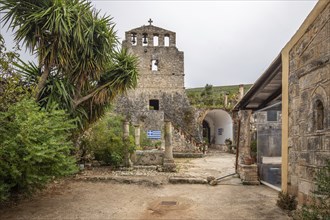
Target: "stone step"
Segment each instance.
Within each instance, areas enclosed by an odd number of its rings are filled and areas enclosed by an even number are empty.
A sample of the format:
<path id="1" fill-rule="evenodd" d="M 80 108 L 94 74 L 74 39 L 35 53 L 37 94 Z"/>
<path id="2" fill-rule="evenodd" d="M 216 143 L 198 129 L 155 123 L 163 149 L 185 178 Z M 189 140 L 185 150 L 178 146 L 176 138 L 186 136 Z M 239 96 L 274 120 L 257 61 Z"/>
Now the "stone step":
<path id="1" fill-rule="evenodd" d="M 260 185 L 260 182 L 258 181 L 247 181 L 243 180 L 242 183 L 244 185 Z"/>
<path id="2" fill-rule="evenodd" d="M 75 181 L 79 181 L 98 182 L 121 183 L 122 184 L 135 184 L 140 185 L 155 186 L 159 186 L 167 183 L 167 177 L 157 177 L 155 178 L 146 176 L 142 177 L 136 176 L 78 176 L 74 178 Z"/>
<path id="3" fill-rule="evenodd" d="M 185 153 L 177 152 L 173 152 L 173 157 L 176 158 L 201 158 L 205 156 L 203 153 Z"/>
<path id="4" fill-rule="evenodd" d="M 193 177 L 170 177 L 169 179 L 169 183 L 176 184 L 208 184 L 208 181 L 206 179 Z"/>

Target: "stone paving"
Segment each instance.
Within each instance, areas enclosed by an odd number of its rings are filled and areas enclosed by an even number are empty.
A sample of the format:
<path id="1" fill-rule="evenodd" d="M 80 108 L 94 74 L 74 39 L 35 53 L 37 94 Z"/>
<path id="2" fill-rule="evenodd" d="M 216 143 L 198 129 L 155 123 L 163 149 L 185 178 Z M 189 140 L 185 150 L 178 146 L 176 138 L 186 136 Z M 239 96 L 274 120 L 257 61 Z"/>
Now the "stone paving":
<path id="1" fill-rule="evenodd" d="M 101 181 L 105 181 L 127 183 L 138 183 L 154 185 L 158 185 L 167 184 L 171 178 L 180 178 L 181 181 L 174 181 L 177 183 L 199 183 L 203 184 L 207 183 L 206 179 L 211 176 L 215 178 L 218 178 L 235 172 L 235 155 L 214 150 L 210 150 L 203 158 L 175 158 L 176 167 L 176 172 L 161 172 L 161 166 L 137 166 L 133 168 L 124 168 L 116 170 L 113 170 L 109 167 L 94 167 L 83 171 L 75 177 L 75 180 Z M 221 181 L 221 183 L 225 182 L 228 183 L 228 181 L 233 184 L 239 184 L 240 182 L 236 175 L 235 178 L 228 178 Z M 181 180 L 187 179 L 187 181 L 183 181 Z"/>

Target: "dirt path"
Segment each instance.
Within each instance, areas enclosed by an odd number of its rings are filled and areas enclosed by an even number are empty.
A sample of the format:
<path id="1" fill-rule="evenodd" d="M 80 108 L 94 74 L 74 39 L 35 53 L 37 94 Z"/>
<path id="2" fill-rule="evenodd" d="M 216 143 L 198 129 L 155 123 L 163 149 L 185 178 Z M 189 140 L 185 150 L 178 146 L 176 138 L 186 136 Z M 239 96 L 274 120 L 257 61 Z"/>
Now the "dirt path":
<path id="1" fill-rule="evenodd" d="M 181 184 L 183 185 L 159 184 L 154 185 L 120 184 L 116 183 L 99 181 L 93 182 L 69 179 L 57 184 L 53 184 L 52 188 L 30 200 L 22 201 L 18 206 L 0 210 L 0 219 L 289 219 L 286 214 L 276 207 L 277 192 L 264 186 L 244 186 L 237 183 L 238 178 L 229 178 L 228 185 L 222 185 L 213 186 L 205 185 L 193 185 Z M 227 172 L 231 172 L 232 164 L 229 167 L 224 165 L 218 166 L 216 162 L 217 158 L 211 155 L 206 158 L 183 160 L 178 175 L 182 174 L 199 176 L 213 174 L 216 176 L 221 175 Z M 155 177 L 148 173 L 150 180 Z M 110 171 L 107 175 L 114 175 Z M 229 161 L 231 157 L 227 155 Z M 230 183 L 234 180 L 235 184 Z"/>
<path id="2" fill-rule="evenodd" d="M 187 158 L 181 158 L 175 159 L 176 163 L 179 168 L 179 171 L 177 175 L 189 176 L 200 177 L 205 178 L 209 176 L 219 177 L 234 173 L 235 173 L 235 155 L 233 154 L 223 153 L 218 151 L 212 150 L 214 151 L 209 151 L 206 157 L 200 158 L 191 159 Z"/>
<path id="3" fill-rule="evenodd" d="M 214 187 L 206 185 L 166 185 L 162 187 L 148 187 L 139 185 L 117 184 L 94 182 L 67 182 L 64 188 L 55 192 L 41 196 L 31 201 L 27 201 L 23 202 L 17 206 L 0 212 L 1 219 L 288 219 L 286 215 L 275 205 L 277 194 L 272 190 L 264 186 L 242 186 L 220 185 Z"/>

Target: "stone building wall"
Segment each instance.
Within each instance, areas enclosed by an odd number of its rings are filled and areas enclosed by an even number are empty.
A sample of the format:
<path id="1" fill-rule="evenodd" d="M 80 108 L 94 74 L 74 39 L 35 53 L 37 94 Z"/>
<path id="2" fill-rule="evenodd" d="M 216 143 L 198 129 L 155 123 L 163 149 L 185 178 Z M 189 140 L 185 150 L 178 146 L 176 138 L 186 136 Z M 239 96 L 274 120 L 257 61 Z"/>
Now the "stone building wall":
<path id="1" fill-rule="evenodd" d="M 290 52 L 289 87 L 289 125 L 288 154 L 289 158 L 288 171 L 288 192 L 298 196 L 298 200 L 300 204 L 306 202 L 315 186 L 313 180 L 318 168 L 325 165 L 325 160 L 330 158 L 330 94 L 330 2 L 310 26 L 302 37 L 294 46 Z"/>
<path id="2" fill-rule="evenodd" d="M 121 97 L 117 100 L 116 111 L 124 115 L 134 124 L 140 124 L 142 130 L 164 130 L 164 120 L 170 120 L 174 127 L 181 128 L 187 131 L 195 132 L 196 122 L 194 115 L 194 109 L 190 106 L 188 98 L 185 92 L 184 83 L 184 53 L 176 48 L 176 33 L 151 25 L 147 25 L 130 30 L 125 33 L 126 38 L 123 42 L 123 47 L 127 48 L 129 52 L 135 55 L 139 58 L 139 77 L 136 89 L 128 92 L 127 95 Z M 156 107 L 151 105 L 153 101 L 157 102 Z M 191 151 L 188 147 L 186 151 Z"/>

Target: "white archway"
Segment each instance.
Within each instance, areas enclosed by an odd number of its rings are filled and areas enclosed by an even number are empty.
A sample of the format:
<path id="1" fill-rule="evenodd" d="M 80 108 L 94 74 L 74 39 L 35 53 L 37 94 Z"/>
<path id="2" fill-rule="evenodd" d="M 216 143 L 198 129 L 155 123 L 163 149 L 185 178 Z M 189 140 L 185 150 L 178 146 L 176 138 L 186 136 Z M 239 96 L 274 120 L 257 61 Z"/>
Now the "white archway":
<path id="1" fill-rule="evenodd" d="M 231 116 L 225 111 L 221 109 L 213 109 L 208 112 L 205 117 L 203 121 L 207 123 L 209 127 L 207 132 L 209 136 L 208 138 L 211 145 L 224 145 L 227 138 L 229 138 L 233 141 L 233 124 Z"/>

